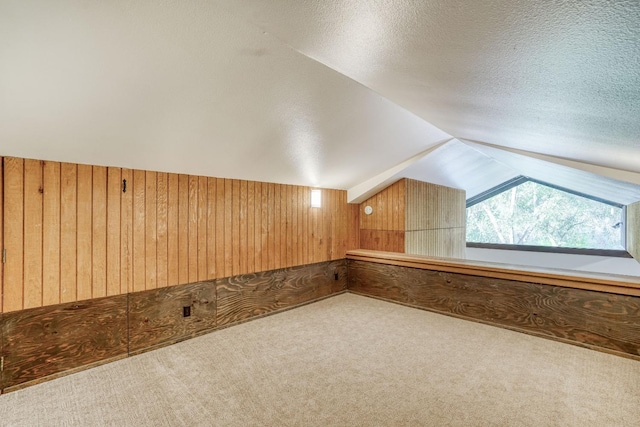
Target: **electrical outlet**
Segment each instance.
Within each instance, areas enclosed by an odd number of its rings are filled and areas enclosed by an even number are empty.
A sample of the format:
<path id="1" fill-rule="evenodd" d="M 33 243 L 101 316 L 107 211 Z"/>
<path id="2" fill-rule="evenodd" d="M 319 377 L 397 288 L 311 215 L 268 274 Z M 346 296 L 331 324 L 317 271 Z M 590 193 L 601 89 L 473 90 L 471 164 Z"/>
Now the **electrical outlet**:
<path id="1" fill-rule="evenodd" d="M 183 309 L 183 317 L 190 317 L 191 313 L 191 306 L 184 306 Z"/>

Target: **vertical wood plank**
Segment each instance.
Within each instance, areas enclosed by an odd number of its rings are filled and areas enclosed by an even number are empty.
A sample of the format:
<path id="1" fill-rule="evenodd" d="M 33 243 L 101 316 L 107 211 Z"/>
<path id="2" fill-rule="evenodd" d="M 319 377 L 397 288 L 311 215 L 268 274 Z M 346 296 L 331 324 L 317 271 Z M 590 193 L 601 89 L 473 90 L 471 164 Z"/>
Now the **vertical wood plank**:
<path id="1" fill-rule="evenodd" d="M 121 192 L 121 239 L 120 284 L 121 286 L 120 293 L 123 294 L 133 291 L 133 201 L 134 197 L 133 184 L 133 171 L 130 169 L 121 169 L 122 186 L 126 180 L 126 191 Z"/>
<path id="2" fill-rule="evenodd" d="M 216 273 L 216 278 L 223 278 L 226 274 L 225 263 L 226 257 L 225 253 L 228 248 L 225 247 L 225 203 L 226 199 L 225 194 L 225 180 L 221 178 L 217 178 L 216 181 L 216 249 L 215 257 Z"/>
<path id="3" fill-rule="evenodd" d="M 233 224 L 232 206 L 233 196 L 233 183 L 231 179 L 224 179 L 224 222 L 225 226 L 224 239 L 224 245 L 225 249 L 224 256 L 224 269 L 225 273 L 224 277 L 228 277 L 233 275 L 233 236 L 232 232 Z"/>
<path id="4" fill-rule="evenodd" d="M 168 286 L 168 197 L 168 173 L 157 172 L 157 202 L 156 207 L 157 217 L 156 215 L 157 243 L 156 267 L 157 275 L 157 287 L 160 288 Z"/>
<path id="5" fill-rule="evenodd" d="M 189 200 L 189 223 L 188 240 L 189 244 L 188 253 L 188 279 L 189 283 L 197 282 L 198 278 L 198 177 L 190 175 L 189 178 L 189 190 L 188 194 Z"/>
<path id="6" fill-rule="evenodd" d="M 24 224 L 24 309 L 42 306 L 42 264 L 43 259 L 42 248 L 42 226 L 43 220 L 42 216 L 43 204 L 43 165 L 42 161 L 26 159 L 25 161 Z"/>
<path id="7" fill-rule="evenodd" d="M 181 174 L 179 177 L 179 189 L 178 193 L 179 201 L 179 206 L 178 213 L 179 217 L 178 232 L 178 255 L 179 259 L 178 272 L 179 284 L 185 284 L 189 283 L 189 176 Z"/>
<path id="8" fill-rule="evenodd" d="M 121 169 L 110 167 L 107 170 L 107 226 L 106 237 L 107 241 L 106 248 L 106 294 L 109 296 L 118 295 L 121 291 L 120 275 L 121 247 L 121 196 L 122 192 Z"/>
<path id="9" fill-rule="evenodd" d="M 61 163 L 61 192 L 60 199 L 61 203 L 60 207 L 61 223 L 60 246 L 60 280 L 61 284 L 60 293 L 60 303 L 72 302 L 77 300 L 77 253 L 76 249 L 77 241 L 77 165 L 68 163 Z"/>
<path id="10" fill-rule="evenodd" d="M 207 178 L 201 175 L 198 179 L 198 202 L 197 219 L 198 223 L 197 232 L 197 280 L 202 281 L 207 280 L 208 276 L 207 263 L 207 207 L 208 185 Z"/>
<path id="11" fill-rule="evenodd" d="M 240 274 L 240 197 L 240 181 L 235 179 L 231 181 L 232 183 L 232 192 L 231 223 L 231 228 L 232 238 L 231 242 L 232 256 L 232 274 L 236 275 Z"/>
<path id="12" fill-rule="evenodd" d="M 7 259 L 4 268 L 4 289 L 3 312 L 9 312 L 23 309 L 24 283 L 24 196 L 24 159 L 4 157 L 4 244 L 7 251 Z"/>
<path id="13" fill-rule="evenodd" d="M 291 236 L 289 212 L 290 212 L 288 195 L 289 189 L 289 185 L 281 185 L 281 198 L 280 196 L 281 204 L 281 267 L 289 267 L 291 258 L 290 247 Z"/>
<path id="14" fill-rule="evenodd" d="M 61 211 L 60 188 L 60 180 L 61 178 L 60 163 L 56 162 L 45 162 L 44 167 L 43 188 L 44 192 L 43 199 L 43 305 L 46 306 L 60 303 L 60 254 L 61 248 L 60 243 L 61 225 L 60 209 Z"/>
<path id="15" fill-rule="evenodd" d="M 291 190 L 289 198 L 291 225 L 291 265 L 295 266 L 299 265 L 298 250 L 298 242 L 299 244 L 298 235 L 298 186 L 291 186 L 290 189 Z"/>
<path id="16" fill-rule="evenodd" d="M 168 286 L 174 286 L 179 284 L 179 204 L 179 175 L 171 173 L 168 176 L 167 214 L 167 227 L 168 231 L 167 235 L 168 257 Z"/>
<path id="17" fill-rule="evenodd" d="M 136 292 L 145 290 L 146 282 L 146 254 L 145 250 L 146 234 L 145 205 L 146 199 L 145 195 L 146 189 L 146 175 L 144 171 L 140 170 L 134 170 L 133 173 L 133 284 L 132 291 Z"/>
<path id="18" fill-rule="evenodd" d="M 88 165 L 77 165 L 77 233 L 76 237 L 77 259 L 77 301 L 86 300 L 92 298 L 92 239 L 93 235 L 92 218 L 92 196 L 93 178 L 92 167 Z"/>
<path id="19" fill-rule="evenodd" d="M 145 289 L 148 290 L 157 288 L 157 176 L 156 172 L 146 171 L 145 174 Z"/>
<path id="20" fill-rule="evenodd" d="M 247 273 L 251 273 L 256 272 L 255 265 L 255 212 L 255 182 L 250 180 L 247 184 L 247 220 L 246 218 L 247 226 L 247 269 Z"/>
<path id="21" fill-rule="evenodd" d="M 239 236 L 238 242 L 239 266 L 239 274 L 247 274 L 247 268 L 248 247 L 247 245 L 248 239 L 247 232 L 248 234 L 247 219 L 247 181 L 242 179 L 239 183 L 239 214 L 238 212 L 239 224 L 238 230 Z"/>
<path id="22" fill-rule="evenodd" d="M 274 268 L 282 268 L 281 246 L 282 242 L 282 224 L 283 220 L 281 212 L 281 185 L 275 183 L 274 188 L 274 238 Z"/>
<path id="23" fill-rule="evenodd" d="M 268 270 L 272 270 L 276 268 L 276 244 L 275 235 L 276 231 L 275 226 L 277 219 L 275 216 L 275 184 L 271 183 L 268 183 L 268 209 L 267 207 L 268 216 Z"/>
<path id="24" fill-rule="evenodd" d="M 107 171 L 106 167 L 98 166 L 93 166 L 92 223 L 93 228 L 92 247 L 92 298 L 102 297 L 106 296 L 106 254 L 107 238 L 106 234 L 107 226 Z"/>
<path id="25" fill-rule="evenodd" d="M 254 185 L 255 214 L 254 219 L 254 244 L 255 248 L 254 253 L 254 271 L 258 272 L 262 271 L 262 195 L 262 184 L 259 182 L 255 182 Z"/>
<path id="26" fill-rule="evenodd" d="M 308 187 L 300 187 L 300 205 L 302 209 L 302 233 L 303 239 L 302 252 L 302 256 L 303 264 L 310 264 L 310 248 L 312 244 L 312 236 L 309 229 L 310 192 Z"/>
<path id="27" fill-rule="evenodd" d="M 261 183 L 261 271 L 267 271 L 270 267 L 269 238 L 269 219 L 270 215 L 269 210 L 269 183 Z"/>
<path id="28" fill-rule="evenodd" d="M 216 215 L 217 187 L 215 178 L 208 178 L 207 181 L 207 279 L 216 279 Z"/>

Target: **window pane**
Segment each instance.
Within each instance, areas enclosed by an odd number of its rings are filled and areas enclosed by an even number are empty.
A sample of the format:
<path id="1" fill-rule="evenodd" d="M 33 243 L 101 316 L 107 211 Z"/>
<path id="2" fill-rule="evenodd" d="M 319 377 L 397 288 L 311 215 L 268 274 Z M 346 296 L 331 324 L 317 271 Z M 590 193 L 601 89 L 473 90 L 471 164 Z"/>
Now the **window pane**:
<path id="1" fill-rule="evenodd" d="M 529 181 L 467 208 L 467 242 L 560 247 L 592 249 L 605 249 L 624 250 L 622 243 L 622 209 L 606 204 Z"/>

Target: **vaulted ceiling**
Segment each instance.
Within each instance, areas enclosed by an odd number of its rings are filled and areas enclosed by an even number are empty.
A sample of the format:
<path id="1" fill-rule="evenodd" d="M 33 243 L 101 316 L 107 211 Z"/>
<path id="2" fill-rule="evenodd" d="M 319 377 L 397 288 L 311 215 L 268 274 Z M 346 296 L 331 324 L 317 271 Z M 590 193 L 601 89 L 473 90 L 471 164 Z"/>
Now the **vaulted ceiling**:
<path id="1" fill-rule="evenodd" d="M 420 177 L 477 192 L 518 171 L 508 163 L 520 155 L 552 166 L 550 176 L 571 180 L 562 168 L 574 168 L 587 179 L 595 174 L 627 184 L 640 184 L 640 3 L 636 1 L 533 1 L 392 0 L 380 1 L 240 0 L 194 1 L 0 0 L 0 154 L 44 159 L 348 189 L 352 201 L 397 176 Z M 633 187 L 621 197 L 637 197 Z M 537 168 L 527 161 L 521 167 Z"/>

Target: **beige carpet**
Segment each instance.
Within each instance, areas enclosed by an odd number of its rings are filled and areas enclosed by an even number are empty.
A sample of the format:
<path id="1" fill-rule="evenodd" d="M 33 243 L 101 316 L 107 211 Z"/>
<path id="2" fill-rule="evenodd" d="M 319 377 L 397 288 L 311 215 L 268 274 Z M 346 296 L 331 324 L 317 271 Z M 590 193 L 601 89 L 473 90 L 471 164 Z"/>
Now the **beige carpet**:
<path id="1" fill-rule="evenodd" d="M 0 396 L 0 426 L 74 425 L 81 426 L 407 426 L 640 426 L 640 362 L 346 293 L 311 305 L 240 325 L 145 354 Z"/>

